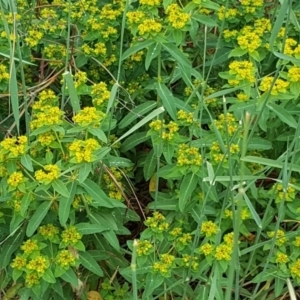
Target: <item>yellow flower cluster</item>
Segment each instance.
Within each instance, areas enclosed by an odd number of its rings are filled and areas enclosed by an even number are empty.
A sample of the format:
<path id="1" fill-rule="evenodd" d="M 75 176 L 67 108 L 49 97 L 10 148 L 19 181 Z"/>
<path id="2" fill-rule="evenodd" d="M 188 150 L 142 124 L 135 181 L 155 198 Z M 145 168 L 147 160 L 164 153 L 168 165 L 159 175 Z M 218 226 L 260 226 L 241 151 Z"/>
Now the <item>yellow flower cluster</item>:
<path id="1" fill-rule="evenodd" d="M 235 8 L 226 8 L 225 6 L 221 5 L 217 13 L 218 17 L 218 19 L 222 21 L 223 20 L 225 19 L 228 20 L 236 18 L 238 15 L 238 10 Z"/>
<path id="2" fill-rule="evenodd" d="M 56 264 L 60 266 L 65 269 L 69 269 L 70 266 L 74 266 L 76 262 L 76 259 L 72 253 L 68 250 L 63 250 L 59 252 L 58 253 L 55 259 Z"/>
<path id="3" fill-rule="evenodd" d="M 35 179 L 39 182 L 44 184 L 48 184 L 55 180 L 59 178 L 60 172 L 60 170 L 58 166 L 56 165 L 48 164 L 43 167 L 44 170 L 42 170 L 42 169 L 35 172 Z"/>
<path id="4" fill-rule="evenodd" d="M 210 237 L 214 235 L 218 232 L 218 228 L 216 224 L 211 221 L 203 221 L 202 225 L 201 226 L 200 233 L 205 235 L 206 237 Z"/>
<path id="5" fill-rule="evenodd" d="M 7 68 L 4 64 L 0 64 L 0 82 L 4 81 L 8 81 L 10 77 L 10 75 L 8 71 L 7 72 Z"/>
<path id="6" fill-rule="evenodd" d="M 137 250 L 137 255 L 140 256 L 144 256 L 148 255 L 152 252 L 153 248 L 153 246 L 151 242 L 147 240 L 140 240 L 138 241 Z"/>
<path id="7" fill-rule="evenodd" d="M 171 26 L 172 27 L 176 29 L 182 29 L 187 24 L 190 19 L 190 15 L 187 13 L 182 12 L 182 10 L 177 3 L 173 3 L 168 6 L 166 10 L 166 15 L 167 13 L 168 17 L 167 19 Z"/>
<path id="8" fill-rule="evenodd" d="M 105 115 L 102 111 L 96 111 L 98 110 L 94 107 L 85 107 L 85 108 L 79 111 L 76 116 L 75 116 L 71 119 L 80 126 L 84 127 L 88 126 L 99 127 L 101 123 L 102 120 L 104 119 Z"/>
<path id="9" fill-rule="evenodd" d="M 178 132 L 179 128 L 177 124 L 175 122 L 171 121 L 167 124 L 164 124 L 162 120 L 154 120 L 156 121 L 152 121 L 149 125 L 150 128 L 159 133 L 161 132 L 161 136 L 163 140 L 168 141 L 169 141 L 173 140 L 176 132 Z"/>
<path id="10" fill-rule="evenodd" d="M 50 240 L 54 238 L 54 237 L 58 235 L 59 231 L 57 227 L 52 224 L 48 224 L 46 225 L 40 226 L 38 230 L 39 234 L 44 238 Z"/>
<path id="11" fill-rule="evenodd" d="M 67 54 L 67 50 L 65 45 L 59 44 L 50 44 L 44 48 L 44 54 L 45 58 L 50 60 L 48 64 L 52 67 L 61 67 L 64 65 L 65 61 L 64 61 Z"/>
<path id="12" fill-rule="evenodd" d="M 290 82 L 300 82 L 300 68 L 296 66 L 292 66 L 288 71 L 288 78 Z"/>
<path id="13" fill-rule="evenodd" d="M 285 235 L 284 231 L 280 229 L 278 229 L 276 237 L 275 235 L 275 231 L 273 231 L 267 232 L 268 237 L 270 238 L 274 238 L 276 239 L 275 244 L 278 246 L 283 246 L 287 241 L 288 240 L 286 236 Z"/>
<path id="14" fill-rule="evenodd" d="M 92 87 L 91 94 L 93 98 L 93 104 L 98 107 L 100 107 L 107 103 L 110 97 L 110 92 L 107 88 L 107 84 L 105 82 L 101 82 L 98 84 L 94 84 Z"/>
<path id="15" fill-rule="evenodd" d="M 214 247 L 209 243 L 206 243 L 200 247 L 200 252 L 204 254 L 206 256 L 210 255 L 214 251 Z"/>
<path id="16" fill-rule="evenodd" d="M 77 88 L 87 82 L 87 76 L 86 72 L 79 71 L 77 72 L 76 72 L 74 76 L 74 80 L 75 82 L 74 81 L 75 88 Z"/>
<path id="17" fill-rule="evenodd" d="M 239 101 L 245 101 L 249 100 L 249 98 L 246 94 L 242 93 L 238 93 L 236 96 Z"/>
<path id="18" fill-rule="evenodd" d="M 27 37 L 24 39 L 27 45 L 28 45 L 32 48 L 38 45 L 41 40 L 43 37 L 43 32 L 39 31 L 41 30 L 33 29 L 29 29 L 27 32 Z"/>
<path id="19" fill-rule="evenodd" d="M 13 137 L 4 139 L 0 144 L 0 150 L 3 155 L 7 154 L 8 156 L 8 158 L 16 158 L 20 156 L 25 154 L 27 146 L 27 143 L 28 141 L 26 136 L 21 136 L 17 137 Z"/>
<path id="20" fill-rule="evenodd" d="M 159 6 L 161 4 L 162 0 L 139 0 L 139 3 L 142 5 L 153 7 L 155 6 Z"/>
<path id="21" fill-rule="evenodd" d="M 151 228 L 154 232 L 156 232 L 160 233 L 165 231 L 169 228 L 169 224 L 165 221 L 165 217 L 160 213 L 158 212 L 154 212 L 152 217 L 148 217 L 144 223 L 147 227 Z"/>
<path id="22" fill-rule="evenodd" d="M 292 277 L 298 279 L 299 281 L 300 277 L 300 259 L 297 259 L 295 262 L 290 265 L 290 270 Z"/>
<path id="23" fill-rule="evenodd" d="M 273 185 L 273 189 L 275 192 L 276 198 L 276 202 L 280 202 L 284 200 L 287 201 L 292 201 L 295 199 L 296 195 L 296 190 L 292 186 L 288 186 L 286 190 L 287 191 L 284 191 L 282 183 L 278 183 Z"/>
<path id="24" fill-rule="evenodd" d="M 231 259 L 232 250 L 232 246 L 229 245 L 225 243 L 222 243 L 216 247 L 214 256 L 217 260 L 222 261 L 220 260 L 230 261 Z"/>
<path id="25" fill-rule="evenodd" d="M 214 120 L 215 125 L 218 130 L 224 133 L 228 133 L 229 137 L 230 136 L 234 135 L 238 128 L 237 121 L 233 115 L 234 114 L 228 113 L 227 112 L 226 117 L 223 113 L 218 116 L 218 120 Z"/>
<path id="26" fill-rule="evenodd" d="M 19 255 L 17 256 L 16 256 L 11 264 L 11 266 L 12 268 L 17 270 L 21 270 L 25 268 L 27 264 L 27 261 L 25 257 Z"/>
<path id="27" fill-rule="evenodd" d="M 223 36 L 226 40 L 235 39 L 237 36 L 238 35 L 238 31 L 234 29 L 235 30 L 224 29 L 223 32 Z"/>
<path id="28" fill-rule="evenodd" d="M 240 2 L 245 13 L 250 14 L 254 14 L 259 7 L 263 6 L 264 2 L 264 0 L 240 0 Z"/>
<path id="29" fill-rule="evenodd" d="M 252 31 L 248 31 L 244 30 L 244 32 L 241 32 L 237 38 L 238 45 L 239 45 L 241 49 L 245 49 L 246 50 L 250 53 L 256 50 L 261 46 L 262 42 L 257 33 Z"/>
<path id="30" fill-rule="evenodd" d="M 20 248 L 22 249 L 20 250 L 23 250 L 25 255 L 27 256 L 31 254 L 35 251 L 38 251 L 39 250 L 39 246 L 38 245 L 37 240 L 28 239 L 28 240 L 24 242 Z"/>
<path id="31" fill-rule="evenodd" d="M 145 13 L 141 11 L 135 10 L 137 11 L 129 12 L 126 14 L 128 22 L 130 25 L 137 24 L 141 23 L 142 21 L 145 17 Z"/>
<path id="32" fill-rule="evenodd" d="M 246 61 L 234 61 L 230 63 L 229 68 L 229 73 L 230 75 L 234 75 L 236 80 L 238 81 L 245 80 L 251 83 L 254 83 L 255 81 L 255 76 L 256 70 L 252 62 Z"/>
<path id="33" fill-rule="evenodd" d="M 150 35 L 154 36 L 162 30 L 162 24 L 152 19 L 145 19 L 138 27 L 139 34 L 142 35 Z"/>
<path id="34" fill-rule="evenodd" d="M 202 162 L 202 157 L 200 153 L 199 154 L 199 149 L 195 147 L 189 147 L 188 145 L 184 144 L 180 144 L 179 147 L 177 157 L 177 165 L 180 166 L 200 166 Z"/>
<path id="35" fill-rule="evenodd" d="M 38 110 L 34 111 L 33 118 L 34 119 L 30 122 L 30 126 L 31 130 L 32 130 L 43 127 L 43 126 L 56 125 L 60 125 L 62 122 L 62 118 L 64 114 L 65 113 L 58 108 L 60 107 L 49 106 L 51 105 L 47 105 L 43 106 L 40 106 Z M 35 109 L 37 106 L 33 108 Z"/>
<path id="36" fill-rule="evenodd" d="M 192 241 L 192 235 L 189 233 L 183 233 L 182 236 L 178 237 L 176 241 L 182 246 L 185 246 Z"/>
<path id="37" fill-rule="evenodd" d="M 61 233 L 61 237 L 62 241 L 65 245 L 75 245 L 82 237 L 82 236 L 77 230 L 74 226 L 71 226 L 67 228 Z"/>
<path id="38" fill-rule="evenodd" d="M 295 246 L 300 248 L 300 237 L 296 237 L 294 241 L 293 240 L 293 245 L 295 245 Z"/>
<path id="39" fill-rule="evenodd" d="M 284 264 L 288 262 L 289 260 L 288 255 L 284 253 L 280 252 L 277 252 L 276 255 L 276 260 L 275 258 L 276 263 L 280 264 Z"/>
<path id="40" fill-rule="evenodd" d="M 26 269 L 37 272 L 40 278 L 43 274 L 44 274 L 46 269 L 49 267 L 50 263 L 48 259 L 44 256 L 39 255 L 39 256 L 36 257 L 30 260 L 26 266 Z"/>
<path id="41" fill-rule="evenodd" d="M 25 179 L 23 173 L 19 171 L 15 171 L 17 172 L 14 172 L 8 177 L 7 182 L 10 187 L 16 188 L 23 183 L 24 183 Z"/>
<path id="42" fill-rule="evenodd" d="M 161 274 L 162 276 L 166 276 L 167 277 L 169 275 L 172 268 L 174 266 L 175 256 L 171 255 L 166 253 L 167 254 L 162 254 L 159 261 L 154 263 L 153 268 L 154 271 Z"/>
<path id="43" fill-rule="evenodd" d="M 198 260 L 198 258 L 194 256 L 186 255 L 188 254 L 183 254 L 182 259 L 182 261 L 185 267 L 189 268 L 191 265 L 192 270 L 196 271 L 197 270 L 199 265 Z"/>
<path id="44" fill-rule="evenodd" d="M 259 18 L 261 19 L 256 19 L 254 22 L 254 31 L 260 36 L 261 36 L 266 32 L 270 32 L 272 28 L 271 20 L 266 18 Z"/>
<path id="45" fill-rule="evenodd" d="M 113 166 L 110 170 L 111 176 L 107 174 L 104 174 L 103 177 L 105 184 L 105 185 L 109 192 L 108 193 L 108 194 L 111 199 L 115 199 L 120 201 L 123 200 L 123 196 L 121 190 L 123 189 L 123 185 L 121 181 L 123 177 L 121 172 L 119 171 L 114 167 Z M 110 177 L 113 176 L 114 178 L 114 180 Z"/>
<path id="46" fill-rule="evenodd" d="M 25 281 L 25 283 L 26 287 L 30 288 L 35 285 L 39 284 L 40 280 L 39 282 L 40 279 L 38 274 L 34 272 L 26 274 Z"/>
<path id="47" fill-rule="evenodd" d="M 191 125 L 193 122 L 194 116 L 193 118 L 193 114 L 191 111 L 190 113 L 183 110 L 179 110 L 177 113 L 177 119 L 181 121 L 185 123 L 183 124 Z"/>
<path id="48" fill-rule="evenodd" d="M 104 43 L 100 42 L 97 43 L 93 46 L 95 47 L 90 47 L 88 44 L 84 43 L 81 47 L 82 50 L 84 54 L 89 55 L 101 56 L 105 56 L 107 52 L 107 49 Z"/>
<path id="49" fill-rule="evenodd" d="M 272 84 L 274 80 L 274 77 L 272 76 L 268 76 L 263 78 L 260 84 L 259 89 L 264 92 L 271 90 L 271 95 L 277 95 L 280 93 L 286 93 L 287 89 L 288 85 L 289 87 L 289 82 L 281 79 L 276 79 L 272 87 Z"/>
<path id="50" fill-rule="evenodd" d="M 76 140 L 70 144 L 69 148 L 71 156 L 75 157 L 76 164 L 77 163 L 88 162 L 92 162 L 96 157 L 93 156 L 94 152 L 100 148 L 100 146 L 96 139 L 90 138 L 85 141 L 81 140 Z"/>
<path id="51" fill-rule="evenodd" d="M 56 138 L 56 137 L 54 133 L 52 132 L 45 132 L 47 133 L 42 133 L 38 135 L 37 139 L 39 143 L 43 146 L 48 146 L 57 139 Z"/>
<path id="52" fill-rule="evenodd" d="M 123 12 L 123 8 L 121 5 L 119 9 L 115 9 L 112 4 L 107 4 L 103 6 L 100 13 L 100 19 L 103 20 L 108 20 L 112 21 L 117 19 L 122 13 Z"/>
<path id="53" fill-rule="evenodd" d="M 297 41 L 292 38 L 288 38 L 285 40 L 284 49 L 283 53 L 287 55 L 291 55 L 290 56 L 294 54 L 295 53 L 295 49 L 298 44 Z"/>

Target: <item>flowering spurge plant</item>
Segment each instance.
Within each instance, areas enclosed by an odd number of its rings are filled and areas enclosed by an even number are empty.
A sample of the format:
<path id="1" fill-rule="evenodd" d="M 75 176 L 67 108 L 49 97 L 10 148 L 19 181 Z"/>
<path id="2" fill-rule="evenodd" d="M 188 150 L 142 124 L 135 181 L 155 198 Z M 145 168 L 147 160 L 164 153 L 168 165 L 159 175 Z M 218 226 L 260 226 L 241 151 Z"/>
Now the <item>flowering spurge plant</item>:
<path id="1" fill-rule="evenodd" d="M 108 1 L 84 0 L 31 2 L 18 0 L 1 4 L 0 39 L 1 51 L 0 74 L 0 174 L 0 292 L 4 299 L 181 299 L 295 299 L 300 278 L 299 263 L 299 156 L 298 152 L 300 75 L 299 54 L 299 5 L 297 1 L 212 0 L 176 1 L 168 0 Z"/>

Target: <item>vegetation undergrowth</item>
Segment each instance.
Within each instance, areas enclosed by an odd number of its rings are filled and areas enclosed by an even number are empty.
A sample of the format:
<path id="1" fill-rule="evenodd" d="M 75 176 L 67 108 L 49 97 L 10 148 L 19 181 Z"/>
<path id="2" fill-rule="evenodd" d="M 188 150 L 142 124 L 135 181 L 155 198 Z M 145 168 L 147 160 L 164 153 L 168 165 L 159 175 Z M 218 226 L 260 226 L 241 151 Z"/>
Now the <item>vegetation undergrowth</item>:
<path id="1" fill-rule="evenodd" d="M 300 189 L 299 117 L 300 81 L 300 2 L 291 0 L 195 0 L 191 1 L 157 0 L 67 0 L 1 1 L 0 46 L 0 298 L 6 300 L 74 299 L 103 300 L 134 299 L 249 300 L 299 299 L 300 267 L 299 193 Z"/>

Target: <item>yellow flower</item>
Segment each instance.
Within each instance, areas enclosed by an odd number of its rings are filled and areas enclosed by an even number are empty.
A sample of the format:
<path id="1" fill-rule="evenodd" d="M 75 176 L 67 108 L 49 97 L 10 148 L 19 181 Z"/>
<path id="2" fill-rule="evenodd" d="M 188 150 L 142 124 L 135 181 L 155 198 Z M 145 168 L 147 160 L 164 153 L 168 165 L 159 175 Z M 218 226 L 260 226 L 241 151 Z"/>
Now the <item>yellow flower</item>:
<path id="1" fill-rule="evenodd" d="M 292 277 L 299 279 L 300 279 L 300 259 L 297 259 L 295 262 L 290 265 L 290 269 Z"/>
<path id="2" fill-rule="evenodd" d="M 138 27 L 139 34 L 142 35 L 148 34 L 155 35 L 161 31 L 162 29 L 162 24 L 154 20 L 150 19 L 145 19 Z"/>
<path id="3" fill-rule="evenodd" d="M 16 257 L 11 264 L 11 267 L 18 270 L 22 270 L 26 265 L 27 263 L 26 258 L 25 258 L 21 256 L 16 256 Z"/>
<path id="4" fill-rule="evenodd" d="M 31 271 L 36 271 L 41 277 L 45 272 L 45 270 L 49 267 L 50 263 L 47 257 L 39 255 L 40 256 L 35 257 L 34 259 L 30 260 L 26 266 L 27 269 Z"/>
<path id="5" fill-rule="evenodd" d="M 22 250 L 23 250 L 25 255 L 28 255 L 34 252 L 35 251 L 39 250 L 39 249 L 38 245 L 37 240 L 28 239 L 27 241 L 23 243 L 24 244 L 20 247 L 21 249 Z"/>
<path id="6" fill-rule="evenodd" d="M 80 240 L 82 236 L 77 230 L 74 226 L 70 226 L 70 227 L 64 230 L 61 235 L 62 241 L 64 244 L 69 245 L 74 245 Z"/>
<path id="7" fill-rule="evenodd" d="M 220 244 L 220 245 L 216 247 L 215 253 L 214 257 L 218 260 L 222 260 L 229 261 L 231 260 L 232 248 L 232 247 L 226 244 Z"/>
<path id="8" fill-rule="evenodd" d="M 7 180 L 8 185 L 10 185 L 12 187 L 17 187 L 24 182 L 24 174 L 23 176 L 22 172 L 15 172 L 11 174 Z"/>
<path id="9" fill-rule="evenodd" d="M 50 164 L 49 165 L 45 165 L 44 167 L 45 173 L 43 170 L 39 170 L 35 172 L 35 179 L 39 182 L 46 184 L 47 184 L 59 178 L 60 172 L 59 166 Z"/>
<path id="10" fill-rule="evenodd" d="M 37 273 L 33 272 L 31 273 L 27 273 L 25 279 L 25 283 L 26 287 L 30 288 L 31 287 L 35 285 L 39 284 L 39 277 Z"/>
<path id="11" fill-rule="evenodd" d="M 58 265 L 65 269 L 69 269 L 70 266 L 74 266 L 76 260 L 73 254 L 68 250 L 63 250 L 59 252 L 58 251 L 57 257 L 56 255 L 55 261 Z"/>
<path id="12" fill-rule="evenodd" d="M 281 246 L 285 244 L 288 239 L 287 238 L 285 235 L 284 231 L 280 229 L 278 229 L 276 237 L 275 235 L 275 231 L 267 232 L 267 234 L 269 237 L 270 238 L 274 238 L 276 239 L 275 243 L 277 246 Z"/>
<path id="13" fill-rule="evenodd" d="M 201 233 L 206 235 L 206 237 L 211 237 L 211 236 L 216 234 L 218 230 L 218 228 L 216 224 L 211 221 L 204 221 L 201 226 L 201 230 L 200 231 Z"/>
<path id="14" fill-rule="evenodd" d="M 199 154 L 199 149 L 195 147 L 189 147 L 188 145 L 184 144 L 180 144 L 179 147 L 177 155 L 177 165 L 180 166 L 200 166 L 202 162 L 202 157 L 200 153 Z"/>
<path id="15" fill-rule="evenodd" d="M 146 240 L 140 241 L 142 240 L 138 241 L 137 251 L 137 255 L 140 256 L 144 256 L 150 254 L 150 253 L 153 248 L 153 246 L 150 241 Z"/>
<path id="16" fill-rule="evenodd" d="M 38 232 L 46 239 L 51 239 L 58 234 L 59 231 L 57 227 L 56 227 L 52 224 L 48 224 L 46 225 L 40 226 Z"/>
<path id="17" fill-rule="evenodd" d="M 288 256 L 284 253 L 280 252 L 277 252 L 276 255 L 276 263 L 280 264 L 284 264 L 288 262 L 289 260 Z"/>
<path id="18" fill-rule="evenodd" d="M 206 256 L 210 255 L 213 251 L 213 247 L 210 243 L 206 243 L 200 247 L 200 251 Z"/>
<path id="19" fill-rule="evenodd" d="M 272 84 L 274 80 L 274 77 L 270 76 L 263 78 L 260 84 L 259 89 L 265 92 L 271 90 L 271 95 L 278 95 L 278 93 L 284 93 L 288 90 L 286 90 L 289 85 L 289 82 L 281 79 L 276 79 L 272 87 Z"/>
<path id="20" fill-rule="evenodd" d="M 105 115 L 103 112 L 99 111 L 97 111 L 95 107 L 85 107 L 84 109 L 79 111 L 76 116 L 73 117 L 73 121 L 78 124 L 78 125 L 83 127 L 88 126 L 94 125 L 98 127 L 100 126 L 101 122 L 105 116 Z"/>

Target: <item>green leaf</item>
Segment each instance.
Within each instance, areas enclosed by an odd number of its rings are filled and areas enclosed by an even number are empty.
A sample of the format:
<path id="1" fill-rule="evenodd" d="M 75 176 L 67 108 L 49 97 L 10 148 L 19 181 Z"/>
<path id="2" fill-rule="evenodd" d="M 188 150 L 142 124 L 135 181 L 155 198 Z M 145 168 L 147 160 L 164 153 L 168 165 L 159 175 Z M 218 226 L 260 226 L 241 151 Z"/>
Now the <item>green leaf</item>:
<path id="1" fill-rule="evenodd" d="M 273 51 L 273 54 L 277 57 L 284 60 L 291 62 L 296 65 L 299 66 L 300 66 L 300 60 L 291 56 L 275 51 Z"/>
<path id="2" fill-rule="evenodd" d="M 122 152 L 126 152 L 129 150 L 130 150 L 136 146 L 144 142 L 149 139 L 149 136 L 147 136 L 147 131 L 142 131 L 144 132 L 138 132 L 132 135 L 123 142 L 121 148 Z"/>
<path id="3" fill-rule="evenodd" d="M 157 83 L 157 92 L 162 101 L 164 107 L 174 121 L 175 120 L 177 119 L 177 112 L 174 98 L 171 92 L 166 86 L 164 83 L 159 83 L 161 82 Z"/>
<path id="4" fill-rule="evenodd" d="M 30 219 L 28 225 L 27 224 L 26 235 L 29 237 L 31 237 L 39 226 L 44 218 L 47 214 L 52 204 L 52 202 L 50 201 L 46 201 L 39 205 L 39 206 L 35 211 L 31 218 Z"/>
<path id="5" fill-rule="evenodd" d="M 64 227 L 69 217 L 71 205 L 74 199 L 75 194 L 77 189 L 77 183 L 76 181 L 72 181 L 67 187 L 70 192 L 70 193 L 69 197 L 65 197 L 63 196 L 59 197 L 59 220 L 61 225 Z"/>
<path id="6" fill-rule="evenodd" d="M 272 149 L 272 143 L 262 138 L 261 138 L 255 137 L 257 138 L 251 138 L 249 142 L 248 143 L 247 147 L 248 149 L 259 150 L 267 150 Z"/>
<path id="7" fill-rule="evenodd" d="M 60 274 L 60 278 L 61 278 L 65 281 L 69 283 L 70 283 L 76 287 L 80 286 L 79 285 L 79 281 L 76 275 L 72 269 L 70 267 L 66 272 L 61 275 Z"/>
<path id="8" fill-rule="evenodd" d="M 25 168 L 31 172 L 33 172 L 34 171 L 31 158 L 28 154 L 26 154 L 22 156 L 21 159 L 21 163 Z"/>
<path id="9" fill-rule="evenodd" d="M 262 223 L 260 218 L 258 214 L 253 206 L 251 201 L 246 194 L 246 193 L 243 194 L 244 198 L 244 199 L 249 209 L 254 220 L 256 224 L 259 228 L 262 228 Z"/>
<path id="10" fill-rule="evenodd" d="M 138 42 L 133 46 L 126 50 L 123 54 L 121 59 L 122 61 L 129 57 L 133 54 L 136 53 L 141 50 L 148 47 L 152 44 L 155 43 L 153 40 L 147 39 L 147 40 L 140 42 Z"/>
<path id="11" fill-rule="evenodd" d="M 158 288 L 164 281 L 164 277 L 159 274 L 160 273 L 155 274 L 151 272 L 147 274 L 145 281 L 145 289 L 142 297 L 144 298 L 142 299 L 147 299 L 149 296 L 153 294 L 154 290 Z"/>
<path id="12" fill-rule="evenodd" d="M 180 186 L 179 199 L 179 209 L 182 213 L 183 212 L 187 202 L 192 193 L 195 189 L 197 185 L 198 181 L 198 177 L 193 173 L 191 172 L 184 176 L 184 177 Z"/>
<path id="13" fill-rule="evenodd" d="M 0 253 L 0 258 L 1 256 L 0 263 L 0 270 L 2 270 L 8 266 L 11 261 L 11 257 L 12 255 L 19 247 L 22 244 L 25 232 L 21 229 L 19 232 L 14 234 L 3 242 L 1 242 Z"/>
<path id="14" fill-rule="evenodd" d="M 245 55 L 247 53 L 247 49 L 236 48 L 231 51 L 230 52 L 228 56 L 228 58 L 233 57 L 239 57 Z"/>
<path id="15" fill-rule="evenodd" d="M 152 43 L 149 47 L 147 51 L 147 53 L 145 61 L 145 69 L 148 70 L 151 63 L 154 58 L 156 58 L 161 51 L 161 44 L 157 43 Z"/>
<path id="16" fill-rule="evenodd" d="M 85 180 L 88 176 L 92 170 L 92 166 L 91 163 L 84 163 L 80 166 L 79 171 L 79 183 L 81 183 L 85 181 Z"/>
<path id="17" fill-rule="evenodd" d="M 117 83 L 115 83 L 112 88 L 110 93 L 110 97 L 107 105 L 106 114 L 108 114 L 115 101 L 117 92 L 119 88 L 119 84 Z"/>
<path id="18" fill-rule="evenodd" d="M 79 112 L 80 108 L 79 100 L 74 83 L 71 75 L 68 71 L 64 73 L 63 72 L 63 76 L 65 80 L 68 87 L 68 91 L 70 96 L 70 100 L 73 110 L 77 113 Z"/>
<path id="19" fill-rule="evenodd" d="M 276 15 L 276 20 L 274 24 L 273 25 L 270 38 L 269 40 L 269 44 L 271 48 L 272 49 L 276 43 L 275 42 L 276 38 L 277 39 L 278 34 L 282 27 L 288 11 L 289 11 L 288 6 L 290 5 L 288 0 L 284 1 Z"/>
<path id="20" fill-rule="evenodd" d="M 298 125 L 294 118 L 293 118 L 291 114 L 290 114 L 281 106 L 277 105 L 273 103 L 268 103 L 267 105 L 269 109 L 275 113 L 280 119 L 282 121 L 288 125 L 293 128 L 297 128 L 297 124 Z"/>
<path id="21" fill-rule="evenodd" d="M 284 164 L 284 162 L 276 160 L 269 159 L 255 156 L 246 156 L 240 159 L 242 160 L 242 161 L 264 165 L 269 167 L 280 168 L 280 169 L 283 168 Z M 300 166 L 293 164 L 288 163 L 287 166 L 291 171 L 294 171 L 300 173 Z"/>
<path id="22" fill-rule="evenodd" d="M 108 226 L 104 226 L 104 224 L 100 225 L 102 224 L 96 223 L 98 224 L 83 223 L 79 223 L 75 225 L 75 226 L 78 232 L 84 235 L 98 233 L 109 230 L 110 229 Z"/>
<path id="23" fill-rule="evenodd" d="M 87 179 L 82 183 L 79 184 L 85 189 L 85 190 L 94 200 L 98 206 L 103 207 L 113 208 L 113 205 L 110 200 L 106 195 L 102 189 L 94 182 L 89 179 Z"/>
<path id="24" fill-rule="evenodd" d="M 124 128 L 131 124 L 132 122 L 141 117 L 148 112 L 155 108 L 157 104 L 156 101 L 148 101 L 146 102 L 141 104 L 137 106 L 126 114 L 126 116 L 120 121 L 119 126 L 120 129 Z"/>
<path id="25" fill-rule="evenodd" d="M 147 116 L 140 121 L 130 129 L 118 139 L 111 145 L 113 145 L 117 143 L 126 137 L 134 132 L 141 127 L 147 123 L 151 120 L 158 116 L 160 114 L 164 112 L 166 110 L 162 107 L 159 107 L 153 111 Z"/>
<path id="26" fill-rule="evenodd" d="M 210 17 L 205 15 L 195 13 L 194 15 L 193 13 L 192 19 L 194 19 L 200 23 L 205 25 L 209 27 L 217 27 L 217 23 Z"/>
<path id="27" fill-rule="evenodd" d="M 107 138 L 105 134 L 102 129 L 98 128 L 88 128 L 88 132 L 97 137 L 99 140 L 105 142 L 103 143 L 107 143 Z"/>
<path id="28" fill-rule="evenodd" d="M 143 171 L 145 180 L 148 181 L 152 176 L 155 170 L 157 161 L 157 157 L 155 154 L 153 148 L 148 154 L 144 164 Z"/>
<path id="29" fill-rule="evenodd" d="M 162 46 L 165 50 L 171 54 L 171 55 L 175 60 L 177 62 L 180 64 L 184 65 L 190 68 L 191 68 L 191 63 L 189 60 L 177 47 L 170 43 L 165 43 L 167 44 L 162 44 Z"/>
<path id="30" fill-rule="evenodd" d="M 45 280 L 47 282 L 51 283 L 55 283 L 56 281 L 56 280 L 53 273 L 52 272 L 50 268 L 49 268 L 47 269 L 46 269 L 42 277 L 44 281 Z"/>
<path id="31" fill-rule="evenodd" d="M 70 196 L 69 192 L 64 183 L 60 180 L 59 179 L 55 179 L 51 184 L 54 190 L 60 194 L 61 195 L 65 197 L 69 197 Z"/>
<path id="32" fill-rule="evenodd" d="M 16 124 L 17 132 L 19 132 L 20 122 L 19 104 L 18 87 L 16 71 L 15 64 L 13 60 L 12 54 L 11 53 L 10 62 L 10 72 L 9 87 L 10 99 L 13 113 L 15 124 Z"/>
<path id="33" fill-rule="evenodd" d="M 131 167 L 135 164 L 132 161 L 126 158 L 122 157 L 109 156 L 105 162 L 111 167 L 119 167 L 124 168 Z"/>
<path id="34" fill-rule="evenodd" d="M 115 250 L 119 251 L 120 249 L 119 241 L 114 231 L 112 230 L 108 230 L 110 231 L 106 231 L 101 233 L 108 242 Z"/>
<path id="35" fill-rule="evenodd" d="M 31 200 L 31 195 L 32 197 L 31 193 L 27 193 L 22 197 L 21 201 L 21 205 L 20 214 L 24 217 L 30 204 Z"/>
<path id="36" fill-rule="evenodd" d="M 95 259 L 88 253 L 90 252 L 80 252 L 79 255 L 80 263 L 87 269 L 97 275 L 101 277 L 105 276 L 104 275 L 102 270 Z"/>

